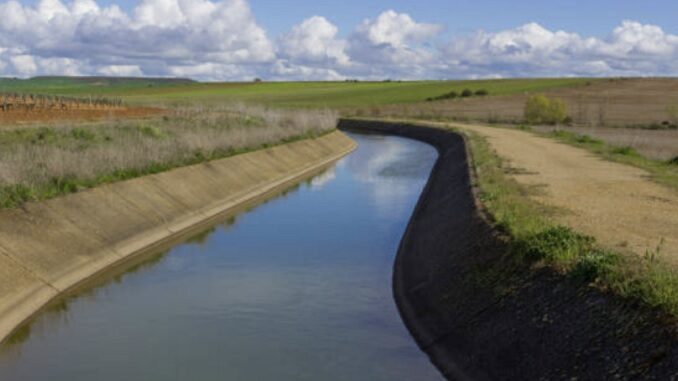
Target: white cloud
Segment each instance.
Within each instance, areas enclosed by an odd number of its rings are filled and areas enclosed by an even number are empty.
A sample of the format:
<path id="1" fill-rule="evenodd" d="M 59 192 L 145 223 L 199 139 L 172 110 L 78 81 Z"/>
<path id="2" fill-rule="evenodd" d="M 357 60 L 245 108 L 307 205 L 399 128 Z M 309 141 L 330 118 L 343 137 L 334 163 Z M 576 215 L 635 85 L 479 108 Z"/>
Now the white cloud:
<path id="1" fill-rule="evenodd" d="M 473 35 L 453 39 L 443 50 L 444 59 L 449 73 L 460 74 L 469 73 L 508 76 L 609 75 L 667 75 L 676 74 L 678 67 L 675 63 L 678 51 L 678 36 L 667 34 L 660 27 L 629 21 L 625 21 L 606 38 L 581 37 L 579 34 L 560 31 L 553 32 L 536 23 L 526 24 L 517 28 L 494 33 L 479 32 Z"/>
<path id="2" fill-rule="evenodd" d="M 11 57 L 9 59 L 16 72 L 23 75 L 33 75 L 37 70 L 37 65 L 32 57 L 28 55 L 17 55 Z"/>
<path id="3" fill-rule="evenodd" d="M 442 26 L 434 24 L 416 23 L 408 14 L 402 13 L 398 13 L 392 10 L 384 12 L 378 16 L 376 20 L 364 20 L 362 24 L 357 28 L 357 33 L 363 36 L 374 45 L 380 45 L 384 44 L 396 47 L 403 47 L 412 42 L 422 42 L 435 36 L 442 31 Z"/>
<path id="4" fill-rule="evenodd" d="M 119 71 L 125 68 L 130 73 L 153 75 L 171 75 L 171 67 L 189 66 L 196 63 L 217 65 L 232 64 L 245 65 L 273 61 L 275 56 L 273 43 L 267 37 L 264 29 L 257 24 L 247 2 L 243 0 L 224 0 L 217 2 L 206 0 L 144 0 L 128 15 L 115 5 L 103 8 L 91 0 L 77 0 L 67 5 L 57 0 L 41 0 L 36 6 L 25 6 L 15 1 L 0 4 L 0 13 L 3 17 L 0 23 L 0 46 L 10 47 L 13 56 L 30 56 L 36 59 L 62 59 L 78 61 L 80 66 L 89 68 L 94 72 Z M 51 74 L 51 65 L 37 65 L 22 67 L 13 66 L 13 72 L 4 74 L 32 75 L 37 74 Z M 135 65 L 139 70 L 128 70 Z M 68 73 L 65 67 L 63 73 Z"/>
<path id="5" fill-rule="evenodd" d="M 291 63 L 285 60 L 279 60 L 271 67 L 266 78 L 273 80 L 288 80 L 307 81 L 311 80 L 320 81 L 338 81 L 346 79 L 347 77 L 336 70 L 329 68 L 309 66 Z"/>
<path id="6" fill-rule="evenodd" d="M 678 36 L 666 32 L 658 26 L 625 20 L 605 37 L 588 37 L 569 31 L 553 31 L 537 23 L 530 23 L 511 29 L 491 33 L 482 31 L 441 41 L 443 26 L 415 20 L 408 14 L 389 10 L 362 22 L 342 34 L 338 27 L 322 16 L 309 17 L 272 41 L 256 20 L 246 0 L 143 0 L 127 13 L 115 5 L 101 6 L 93 0 L 74 0 L 68 3 L 57 0 L 40 0 L 34 5 L 23 5 L 15 0 L 0 3 L 0 75 L 21 77 L 44 74 L 78 74 L 184 76 L 206 80 L 244 80 L 260 77 L 267 79 L 329 79 L 360 78 L 364 79 L 473 78 L 532 76 L 678 75 Z"/>
<path id="7" fill-rule="evenodd" d="M 416 64 L 431 63 L 435 57 L 434 51 L 426 43 L 437 36 L 444 29 L 439 25 L 415 22 L 409 15 L 390 10 L 382 13 L 375 20 L 365 19 L 356 29 L 350 39 L 350 46 L 349 51 L 352 58 L 364 63 L 377 63 L 385 65 L 393 65 L 410 67 Z"/>
<path id="8" fill-rule="evenodd" d="M 290 32 L 283 35 L 279 40 L 279 44 L 281 56 L 294 61 L 346 65 L 350 62 L 345 50 L 347 44 L 345 40 L 337 38 L 338 28 L 323 17 L 318 16 L 314 16 L 305 20 L 300 24 L 293 27 Z"/>
<path id="9" fill-rule="evenodd" d="M 135 65 L 109 65 L 100 68 L 96 71 L 100 74 L 107 76 L 123 76 L 127 77 L 134 76 L 139 76 L 144 75 L 139 66 Z"/>

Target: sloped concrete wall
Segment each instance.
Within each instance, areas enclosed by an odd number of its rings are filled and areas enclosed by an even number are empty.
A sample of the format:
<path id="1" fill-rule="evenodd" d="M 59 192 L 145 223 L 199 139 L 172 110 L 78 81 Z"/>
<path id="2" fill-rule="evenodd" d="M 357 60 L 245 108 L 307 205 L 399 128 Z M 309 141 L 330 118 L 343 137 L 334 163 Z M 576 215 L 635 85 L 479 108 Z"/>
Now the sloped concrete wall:
<path id="1" fill-rule="evenodd" d="M 221 215 L 243 203 L 289 185 L 331 163 L 353 150 L 356 144 L 343 133 L 337 131 L 315 139 L 304 140 L 194 166 L 185 167 L 162 173 L 103 186 L 48 201 L 27 204 L 23 209 L 0 210 L 0 340 L 4 339 L 23 322 L 56 296 L 104 270 L 175 236 Z"/>

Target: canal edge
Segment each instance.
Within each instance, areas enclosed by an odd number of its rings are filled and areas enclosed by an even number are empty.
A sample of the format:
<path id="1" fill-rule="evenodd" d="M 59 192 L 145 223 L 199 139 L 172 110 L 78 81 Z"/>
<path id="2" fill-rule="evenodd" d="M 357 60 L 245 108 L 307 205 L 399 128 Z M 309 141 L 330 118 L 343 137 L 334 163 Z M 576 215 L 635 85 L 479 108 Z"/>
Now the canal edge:
<path id="1" fill-rule="evenodd" d="M 103 186 L 60 198 L 32 204 L 22 210 L 0 211 L 0 223 L 12 224 L 19 222 L 22 239 L 10 243 L 12 231 L 0 231 L 0 261 L 13 264 L 8 270 L 19 273 L 0 278 L 1 287 L 12 291 L 14 295 L 0 295 L 0 342 L 4 342 L 53 301 L 108 271 L 155 250 L 167 243 L 203 228 L 207 227 L 242 205 L 263 199 L 326 168 L 356 149 L 357 143 L 341 132 L 336 131 L 321 137 L 303 140 L 197 165 L 175 169 L 170 171 Z M 146 207 L 135 213 L 127 213 L 119 221 L 101 221 L 102 225 L 125 224 L 124 217 L 131 216 L 143 220 L 148 228 L 140 231 L 133 231 L 123 240 L 106 242 L 93 252 L 73 254 L 73 264 L 66 269 L 59 268 L 52 274 L 44 270 L 49 264 L 49 258 L 41 258 L 40 246 L 52 245 L 56 235 L 63 232 L 62 247 L 53 248 L 67 258 L 69 253 L 62 253 L 74 247 L 80 249 L 76 242 L 67 242 L 77 235 L 78 228 L 87 222 L 78 224 L 65 216 L 64 221 L 54 221 L 54 216 L 65 209 L 90 205 L 98 198 L 107 206 L 118 200 L 126 210 L 150 200 L 146 192 L 150 189 L 158 192 L 158 206 L 163 207 L 170 201 L 178 201 L 180 213 L 169 221 L 167 215 L 153 216 L 153 208 Z M 229 164 L 240 167 L 236 172 L 243 175 L 243 183 L 256 178 L 249 187 L 240 185 L 237 192 L 227 193 L 220 198 L 216 197 L 200 208 L 187 209 L 184 195 L 174 194 L 166 185 L 183 179 L 188 170 L 192 172 L 190 180 L 202 174 L 205 181 L 181 186 L 183 192 L 190 191 L 189 187 L 208 187 L 211 194 L 219 190 L 220 183 L 213 181 L 212 177 L 228 168 Z M 44 236 L 44 242 L 34 245 L 28 243 L 23 247 L 30 258 L 25 260 L 20 253 L 21 243 Z M 89 226 L 86 234 L 105 235 L 105 226 Z M 134 189 L 139 198 L 124 196 L 123 191 Z M 49 232 L 54 226 L 61 226 L 59 232 Z M 84 210 L 70 210 L 76 214 Z M 106 241 L 97 237 L 97 243 Z M 222 167 L 220 171 L 214 171 L 217 166 Z M 270 178 L 262 179 L 262 173 Z M 36 271 L 30 263 L 36 263 Z M 150 211 L 147 216 L 139 215 Z"/>

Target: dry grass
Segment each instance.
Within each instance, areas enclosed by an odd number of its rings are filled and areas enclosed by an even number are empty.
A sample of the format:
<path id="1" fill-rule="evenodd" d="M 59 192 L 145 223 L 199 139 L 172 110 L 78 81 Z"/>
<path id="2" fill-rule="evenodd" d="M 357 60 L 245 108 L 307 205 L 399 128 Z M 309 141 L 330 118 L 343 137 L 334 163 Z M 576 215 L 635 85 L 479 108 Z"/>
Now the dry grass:
<path id="1" fill-rule="evenodd" d="M 333 111 L 282 111 L 253 106 L 232 105 L 217 107 L 186 106 L 165 117 L 142 121 L 119 120 L 86 124 L 55 124 L 0 130 L 0 206 L 15 206 L 27 200 L 43 199 L 99 184 L 157 172 L 180 166 L 228 156 L 239 152 L 320 134 L 335 128 L 337 116 Z"/>
<path id="2" fill-rule="evenodd" d="M 582 85 L 551 90 L 542 92 L 550 99 L 562 100 L 565 104 L 572 126 L 564 128 L 574 133 L 587 135 L 604 141 L 610 145 L 618 147 L 631 147 L 647 158 L 664 161 L 678 157 L 678 78 L 646 78 L 644 79 L 611 79 L 586 82 Z M 415 104 L 379 106 L 354 109 L 348 114 L 362 116 L 469 122 L 474 121 L 489 123 L 508 123 L 515 124 L 524 123 L 524 112 L 526 101 L 531 97 L 530 93 L 499 96 L 479 97 L 419 103 Z M 542 131 L 555 129 L 553 127 L 535 127 Z M 644 127 L 632 129 L 619 127 Z"/>
<path id="3" fill-rule="evenodd" d="M 556 89 L 542 92 L 550 98 L 563 100 L 566 105 L 569 115 L 575 124 L 602 126 L 660 126 L 665 122 L 669 124 L 678 124 L 678 79 L 670 78 L 657 78 L 653 79 L 613 79 L 591 82 L 586 85 Z M 525 103 L 530 93 L 477 98 L 469 98 L 404 105 L 395 105 L 357 109 L 353 113 L 360 116 L 380 116 L 456 120 L 462 121 L 469 120 L 487 122 L 508 122 L 515 123 L 522 122 Z"/>
<path id="4" fill-rule="evenodd" d="M 596 139 L 600 139 L 613 146 L 620 147 L 630 147 L 634 149 L 642 155 L 650 159 L 665 161 L 678 156 L 678 130 L 656 130 L 598 127 L 567 127 L 545 126 L 532 127 L 539 132 L 551 132 L 557 130 L 565 130 L 580 135 L 586 135 Z"/>

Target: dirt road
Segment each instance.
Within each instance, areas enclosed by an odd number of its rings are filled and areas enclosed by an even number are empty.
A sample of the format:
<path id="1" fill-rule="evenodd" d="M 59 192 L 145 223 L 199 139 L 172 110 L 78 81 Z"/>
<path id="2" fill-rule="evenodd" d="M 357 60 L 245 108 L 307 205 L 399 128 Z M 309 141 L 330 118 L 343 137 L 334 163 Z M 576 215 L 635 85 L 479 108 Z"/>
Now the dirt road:
<path id="1" fill-rule="evenodd" d="M 541 186 L 544 191 L 535 197 L 538 201 L 563 211 L 555 216 L 557 221 L 569 226 L 582 233 L 596 237 L 599 242 L 605 246 L 642 255 L 648 250 L 655 250 L 662 240 L 661 257 L 674 264 L 678 264 L 678 192 L 655 183 L 649 179 L 646 172 L 637 168 L 603 160 L 584 150 L 563 144 L 547 138 L 538 137 L 526 132 L 499 128 L 454 124 L 458 128 L 472 131 L 486 137 L 498 155 L 508 160 L 511 166 L 522 170 L 512 175 L 520 184 Z"/>

